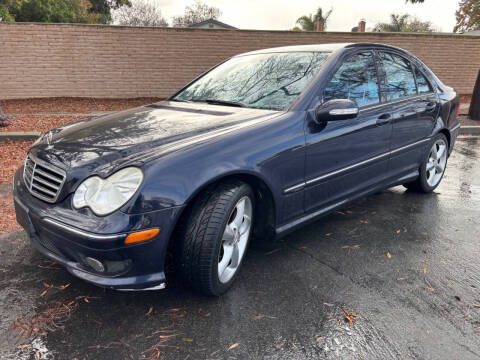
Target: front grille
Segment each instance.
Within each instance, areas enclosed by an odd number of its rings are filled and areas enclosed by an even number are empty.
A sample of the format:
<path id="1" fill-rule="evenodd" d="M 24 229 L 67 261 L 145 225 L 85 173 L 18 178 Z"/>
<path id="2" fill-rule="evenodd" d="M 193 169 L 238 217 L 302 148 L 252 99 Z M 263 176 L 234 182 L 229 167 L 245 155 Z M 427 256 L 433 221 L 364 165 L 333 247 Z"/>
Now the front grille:
<path id="1" fill-rule="evenodd" d="M 23 175 L 25 183 L 31 194 L 40 199 L 53 204 L 57 199 L 66 177 L 65 171 L 43 161 L 34 158 L 27 154 L 24 165 L 24 170 Z"/>

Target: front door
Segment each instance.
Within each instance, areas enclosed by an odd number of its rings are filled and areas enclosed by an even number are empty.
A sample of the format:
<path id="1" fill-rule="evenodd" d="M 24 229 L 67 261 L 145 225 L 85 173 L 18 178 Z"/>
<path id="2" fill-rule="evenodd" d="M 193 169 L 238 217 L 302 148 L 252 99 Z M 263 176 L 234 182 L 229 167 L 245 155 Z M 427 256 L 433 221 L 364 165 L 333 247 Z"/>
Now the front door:
<path id="1" fill-rule="evenodd" d="M 357 102 L 360 110 L 357 118 L 348 120 L 334 121 L 324 124 L 316 124 L 312 118 L 306 120 L 306 138 L 307 142 L 306 165 L 305 209 L 307 213 L 335 206 L 382 181 L 386 175 L 388 164 L 391 130 L 390 113 L 386 112 L 380 102 L 380 97 L 376 64 L 373 51 L 364 51 L 348 57 L 338 69 L 323 91 L 323 101 L 334 99 L 349 99 Z"/>

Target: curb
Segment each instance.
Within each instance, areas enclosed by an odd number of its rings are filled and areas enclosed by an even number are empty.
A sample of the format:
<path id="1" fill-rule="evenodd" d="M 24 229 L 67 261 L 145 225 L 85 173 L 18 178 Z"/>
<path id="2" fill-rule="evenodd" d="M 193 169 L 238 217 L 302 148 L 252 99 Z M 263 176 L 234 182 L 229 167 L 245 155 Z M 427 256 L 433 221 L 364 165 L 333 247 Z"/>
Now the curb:
<path id="1" fill-rule="evenodd" d="M 30 132 L 0 132 L 0 142 L 13 141 L 34 140 L 36 140 L 41 134 L 40 132 L 32 131 Z"/>
<path id="2" fill-rule="evenodd" d="M 480 135 L 480 126 L 461 126 L 459 130 L 459 135 Z"/>

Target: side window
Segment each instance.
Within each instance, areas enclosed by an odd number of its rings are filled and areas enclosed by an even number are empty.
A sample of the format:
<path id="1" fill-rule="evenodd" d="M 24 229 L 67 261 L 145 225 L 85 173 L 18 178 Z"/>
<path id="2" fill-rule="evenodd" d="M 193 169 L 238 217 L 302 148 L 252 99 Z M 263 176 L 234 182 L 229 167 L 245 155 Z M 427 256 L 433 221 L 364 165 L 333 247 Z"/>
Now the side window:
<path id="1" fill-rule="evenodd" d="M 433 90 L 429 82 L 420 70 L 416 67 L 415 68 L 415 75 L 417 83 L 418 93 L 420 94 L 429 93 L 433 91 Z"/>
<path id="2" fill-rule="evenodd" d="M 379 103 L 379 95 L 376 68 L 371 51 L 357 54 L 349 58 L 343 63 L 325 89 L 323 95 L 323 100 L 326 101 L 333 99 L 348 99 L 356 101 L 358 107 Z"/>
<path id="3" fill-rule="evenodd" d="M 388 84 L 387 88 L 389 100 L 397 99 L 417 94 L 415 79 L 411 69 L 410 63 L 402 57 L 390 53 L 380 52 L 380 57 L 383 63 Z"/>

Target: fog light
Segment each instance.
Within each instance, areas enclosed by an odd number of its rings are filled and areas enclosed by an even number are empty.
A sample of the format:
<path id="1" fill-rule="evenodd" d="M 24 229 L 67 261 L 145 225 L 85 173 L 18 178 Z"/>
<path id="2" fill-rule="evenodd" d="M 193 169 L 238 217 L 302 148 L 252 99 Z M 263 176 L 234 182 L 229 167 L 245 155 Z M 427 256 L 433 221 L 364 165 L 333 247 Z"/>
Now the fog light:
<path id="1" fill-rule="evenodd" d="M 98 260 L 91 257 L 86 257 L 84 261 L 96 271 L 99 272 L 104 272 L 105 270 L 105 268 L 103 264 Z"/>

